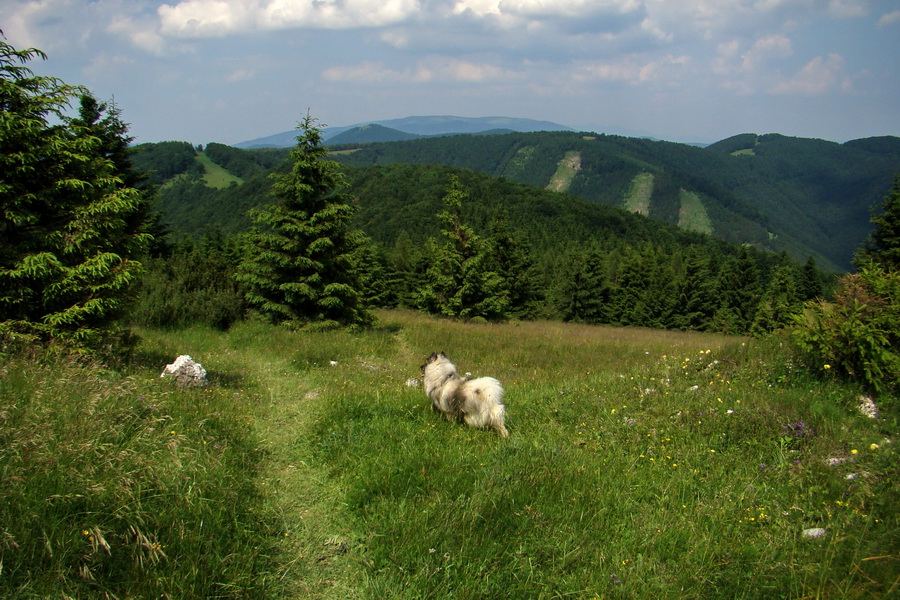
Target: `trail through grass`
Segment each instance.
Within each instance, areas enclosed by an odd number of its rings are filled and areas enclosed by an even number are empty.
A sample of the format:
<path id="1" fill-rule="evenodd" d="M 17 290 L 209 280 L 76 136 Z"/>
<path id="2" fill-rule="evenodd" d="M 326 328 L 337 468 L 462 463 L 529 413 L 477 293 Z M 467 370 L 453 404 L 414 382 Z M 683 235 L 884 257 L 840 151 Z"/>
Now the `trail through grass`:
<path id="1" fill-rule="evenodd" d="M 900 580 L 897 456 L 890 438 L 895 421 L 872 422 L 852 412 L 853 391 L 815 379 L 754 341 L 722 336 L 542 323 L 495 325 L 460 324 L 403 312 L 382 312 L 379 327 L 367 333 L 294 334 L 254 324 L 241 325 L 227 335 L 201 331 L 182 336 L 175 351 L 173 334 L 147 334 L 147 343 L 173 354 L 189 352 L 214 371 L 228 372 L 261 395 L 252 421 L 268 452 L 261 482 L 271 510 L 277 516 L 280 549 L 275 598 L 743 598 L 800 597 L 889 598 Z M 445 350 L 462 372 L 499 377 L 507 389 L 510 439 L 448 423 L 432 413 L 420 387 L 410 387 L 426 354 Z M 824 527 L 828 535 L 816 541 L 802 537 L 803 530 Z"/>

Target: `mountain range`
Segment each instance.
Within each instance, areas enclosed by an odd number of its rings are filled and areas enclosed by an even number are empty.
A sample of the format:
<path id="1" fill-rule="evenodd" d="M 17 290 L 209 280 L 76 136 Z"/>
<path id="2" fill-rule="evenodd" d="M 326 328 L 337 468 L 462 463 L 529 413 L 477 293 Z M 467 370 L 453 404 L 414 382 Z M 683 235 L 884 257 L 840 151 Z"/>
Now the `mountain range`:
<path id="1" fill-rule="evenodd" d="M 403 118 L 365 122 L 347 126 L 335 127 L 323 127 L 323 139 L 327 145 L 358 143 L 385 142 L 399 141 L 423 137 L 462 134 L 513 132 L 560 131 L 573 131 L 571 127 L 548 121 L 506 117 L 484 117 L 474 118 L 454 116 L 412 116 Z M 297 131 L 291 130 L 238 143 L 233 146 L 243 149 L 290 147 L 294 145 Z"/>

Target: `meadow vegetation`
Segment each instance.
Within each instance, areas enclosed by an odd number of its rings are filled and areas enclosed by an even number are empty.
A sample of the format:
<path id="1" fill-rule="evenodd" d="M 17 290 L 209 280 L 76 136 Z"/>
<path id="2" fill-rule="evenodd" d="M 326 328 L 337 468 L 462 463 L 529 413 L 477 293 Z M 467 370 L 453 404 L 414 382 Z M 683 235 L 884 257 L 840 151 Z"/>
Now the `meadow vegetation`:
<path id="1" fill-rule="evenodd" d="M 139 330 L 141 341 L 130 364 L 115 372 L 47 356 L 13 357 L 0 371 L 0 433 L 3 471 L 2 597 L 352 598 L 890 598 L 900 582 L 896 403 L 883 397 L 878 420 L 856 411 L 859 390 L 828 376 L 828 370 L 805 370 L 774 342 L 719 335 L 543 322 L 466 324 L 404 311 L 378 311 L 378 324 L 368 331 L 297 332 L 249 320 L 229 329 Z M 431 350 L 446 351 L 463 372 L 498 377 L 507 388 L 510 440 L 448 422 L 433 413 L 421 387 L 412 387 L 424 358 Z M 210 371 L 211 386 L 181 391 L 157 374 L 177 353 L 190 353 Z M 803 531 L 823 527 L 824 538 L 805 538 Z"/>

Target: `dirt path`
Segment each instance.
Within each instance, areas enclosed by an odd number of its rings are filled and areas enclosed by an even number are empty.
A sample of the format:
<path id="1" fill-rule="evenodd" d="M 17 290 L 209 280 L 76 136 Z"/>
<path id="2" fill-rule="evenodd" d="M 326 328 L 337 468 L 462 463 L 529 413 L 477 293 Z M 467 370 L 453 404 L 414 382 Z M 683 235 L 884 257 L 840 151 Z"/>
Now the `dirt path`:
<path id="1" fill-rule="evenodd" d="M 278 543 L 280 568 L 275 575 L 276 597 L 282 598 L 325 599 L 358 597 L 353 584 L 360 579 L 359 565 L 345 556 L 355 537 L 346 525 L 351 522 L 341 501 L 342 494 L 323 466 L 318 465 L 303 437 L 314 420 L 314 404 L 322 396 L 314 381 L 307 381 L 285 360 L 277 360 L 251 367 L 259 380 L 259 387 L 264 397 L 255 414 L 254 427 L 268 454 L 260 484 L 269 505 L 269 513 L 277 516 L 280 531 Z"/>

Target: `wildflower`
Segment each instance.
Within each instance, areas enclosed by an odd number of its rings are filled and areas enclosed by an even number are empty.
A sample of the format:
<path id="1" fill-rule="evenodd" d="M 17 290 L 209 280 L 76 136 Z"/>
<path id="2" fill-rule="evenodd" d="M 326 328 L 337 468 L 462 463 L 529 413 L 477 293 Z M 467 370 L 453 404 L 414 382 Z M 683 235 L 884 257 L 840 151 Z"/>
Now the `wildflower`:
<path id="1" fill-rule="evenodd" d="M 873 451 L 878 449 L 879 447 L 880 446 L 876 443 L 872 443 L 869 448 Z"/>
<path id="2" fill-rule="evenodd" d="M 823 367 L 826 371 L 827 370 L 831 369 L 831 365 L 829 364 L 824 364 Z"/>
<path id="3" fill-rule="evenodd" d="M 853 449 L 849 452 L 854 455 L 858 454 L 858 450 L 857 449 Z"/>

